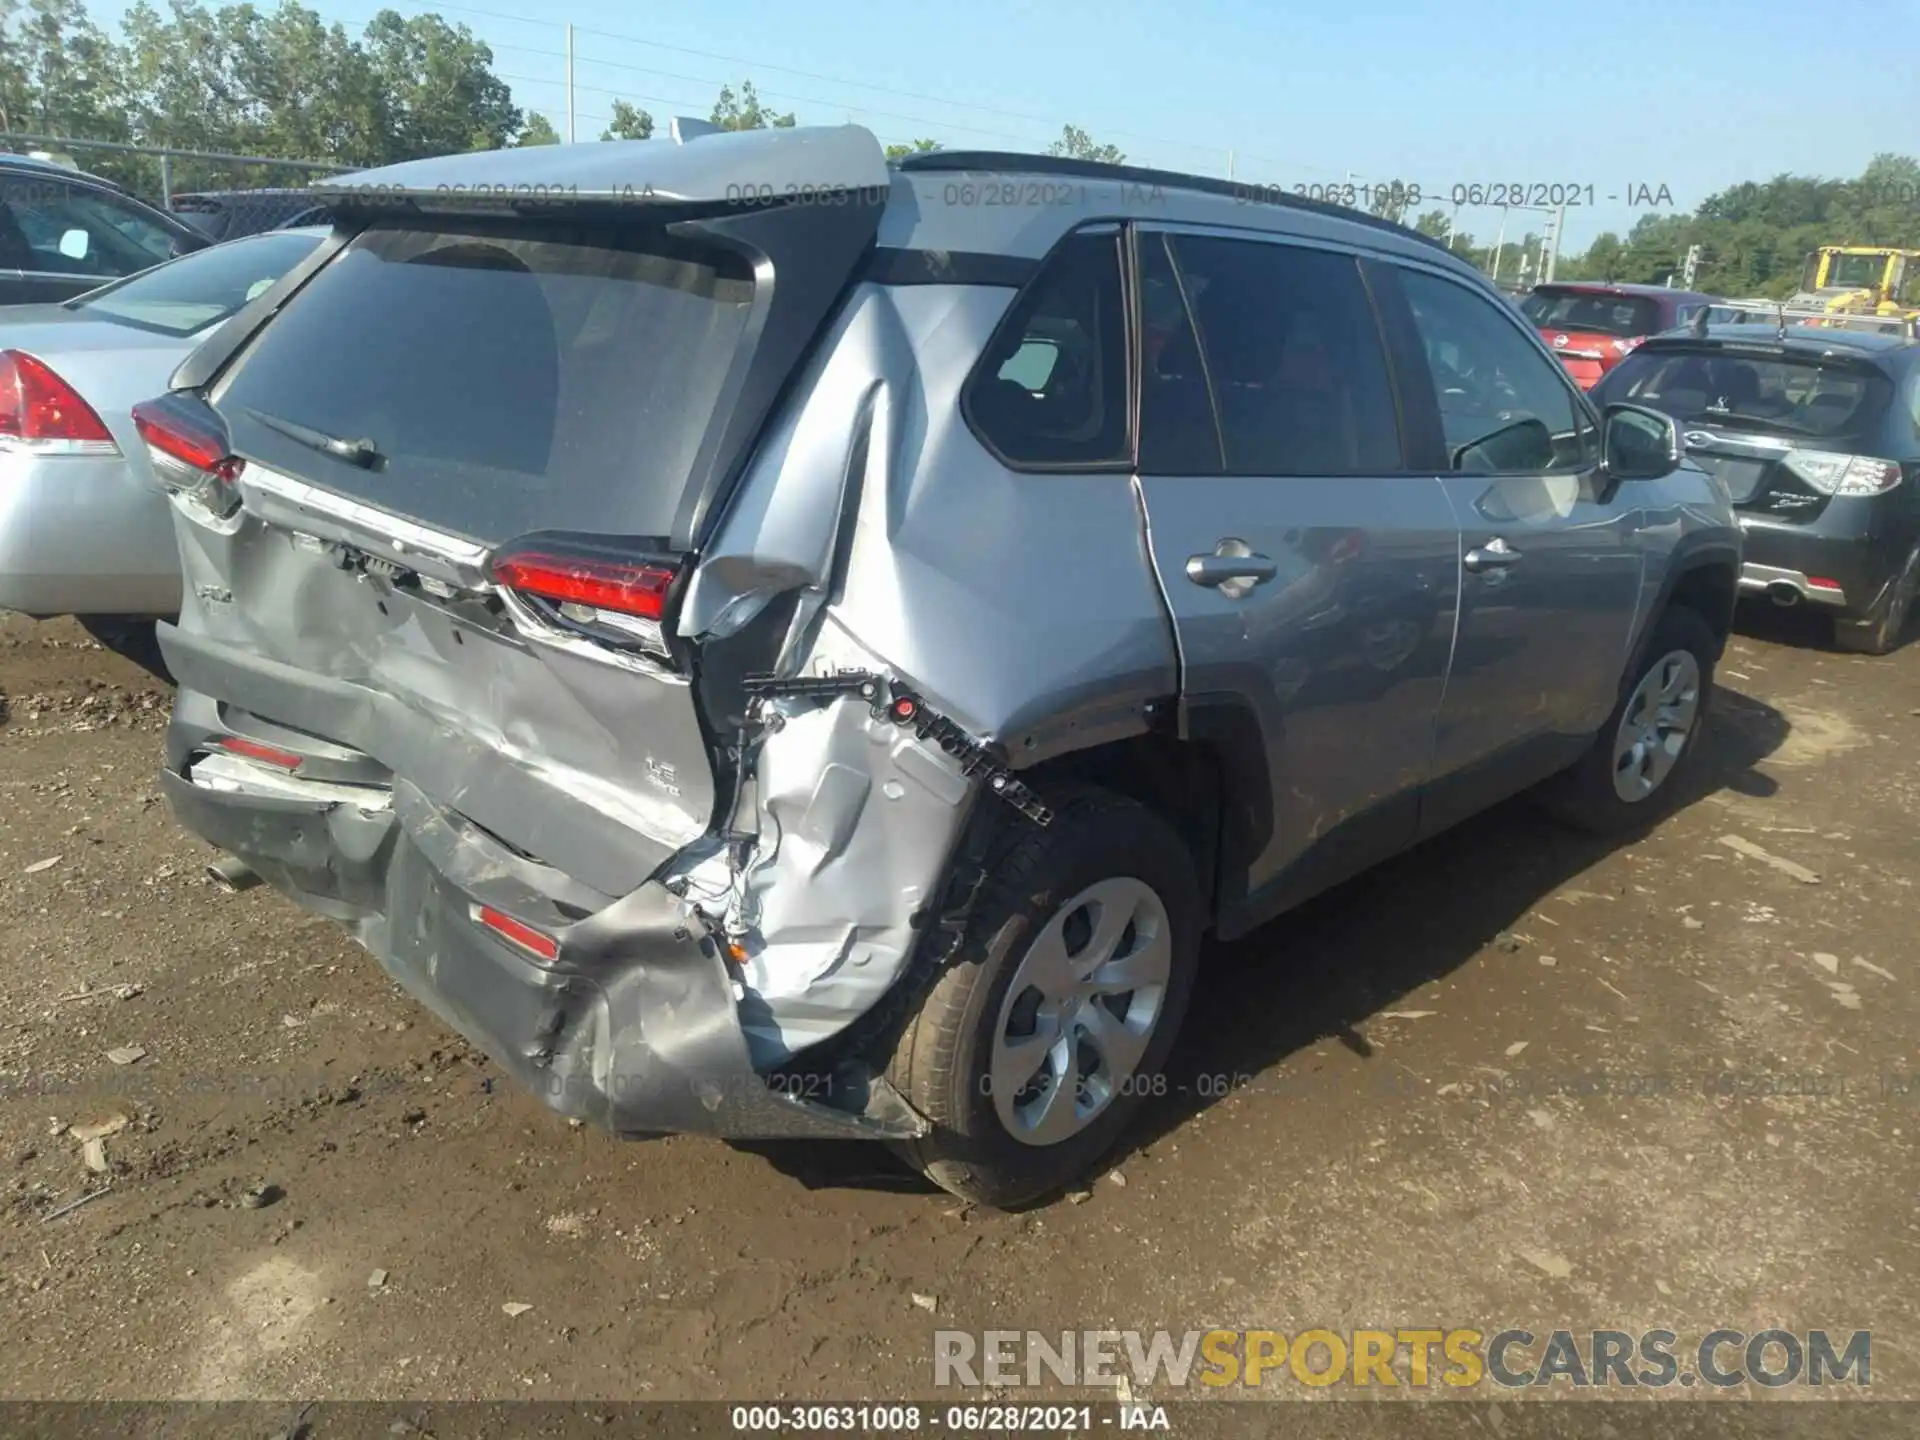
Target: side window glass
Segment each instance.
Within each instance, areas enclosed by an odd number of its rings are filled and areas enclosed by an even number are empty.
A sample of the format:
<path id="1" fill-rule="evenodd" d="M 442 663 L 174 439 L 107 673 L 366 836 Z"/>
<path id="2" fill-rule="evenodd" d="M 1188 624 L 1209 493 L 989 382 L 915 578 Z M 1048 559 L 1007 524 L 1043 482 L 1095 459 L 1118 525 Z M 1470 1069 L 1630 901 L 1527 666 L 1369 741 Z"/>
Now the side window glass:
<path id="1" fill-rule="evenodd" d="M 1019 466 L 1072 467 L 1122 464 L 1130 459 L 1126 338 L 1118 234 L 1087 233 L 1063 240 L 999 329 L 967 385 L 962 404 L 979 437 L 1005 460 Z"/>
<path id="2" fill-rule="evenodd" d="M 118 278 L 150 267 L 171 258 L 172 235 L 131 207 L 88 189 L 37 178 L 10 178 L 0 190 L 16 236 L 0 236 L 0 249 L 11 238 L 17 240 L 16 268 L 36 272 Z"/>
<path id="3" fill-rule="evenodd" d="M 1588 414 L 1577 402 L 1554 362 L 1530 345 L 1519 328 L 1494 305 L 1466 288 L 1423 272 L 1403 269 L 1399 277 L 1426 353 L 1453 470 L 1474 473 L 1538 473 L 1589 469 L 1597 457 L 1597 435 Z"/>
<path id="4" fill-rule="evenodd" d="M 1222 474 L 1224 462 L 1218 422 L 1200 346 L 1166 236 L 1147 232 L 1139 240 L 1141 404 L 1140 470 L 1147 475 Z"/>
<path id="5" fill-rule="evenodd" d="M 1180 290 L 1188 305 L 1228 474 L 1256 476 L 1333 476 L 1393 473 L 1402 467 L 1397 417 L 1381 335 L 1354 258 L 1323 251 L 1260 241 L 1177 235 L 1166 240 Z"/>

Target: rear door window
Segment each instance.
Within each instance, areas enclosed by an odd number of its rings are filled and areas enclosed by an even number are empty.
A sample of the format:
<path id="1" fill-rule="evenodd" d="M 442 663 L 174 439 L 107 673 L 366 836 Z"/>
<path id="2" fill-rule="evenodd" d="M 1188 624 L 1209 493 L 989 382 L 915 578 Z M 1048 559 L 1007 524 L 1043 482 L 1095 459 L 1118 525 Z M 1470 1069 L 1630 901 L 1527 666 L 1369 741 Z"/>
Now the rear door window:
<path id="1" fill-rule="evenodd" d="M 483 543 L 544 529 L 666 537 L 736 365 L 743 360 L 756 289 L 748 263 L 730 252 L 692 246 L 639 225 L 475 221 L 428 228 L 383 225 L 357 235 L 262 333 L 214 395 L 240 453 Z M 287 426 L 369 444 L 379 458 L 369 467 L 346 463 L 287 436 Z"/>
<path id="2" fill-rule="evenodd" d="M 1109 468 L 1130 461 L 1126 332 L 1118 230 L 1105 229 L 1071 234 L 1057 246 L 991 340 L 963 395 L 964 410 L 979 438 L 1004 462 L 1019 468 Z"/>
<path id="3" fill-rule="evenodd" d="M 0 198 L 11 222 L 7 248 L 13 252 L 5 263 L 28 272 L 117 278 L 160 264 L 172 256 L 175 235 L 130 204 L 107 193 L 57 180 L 10 176 L 0 181 Z"/>
<path id="4" fill-rule="evenodd" d="M 1254 476 L 1338 476 L 1394 473 L 1402 467 L 1397 415 L 1382 339 L 1355 260 L 1347 255 L 1285 244 L 1194 235 L 1148 233 L 1141 238 L 1142 340 L 1142 470 L 1150 474 L 1217 473 Z"/>

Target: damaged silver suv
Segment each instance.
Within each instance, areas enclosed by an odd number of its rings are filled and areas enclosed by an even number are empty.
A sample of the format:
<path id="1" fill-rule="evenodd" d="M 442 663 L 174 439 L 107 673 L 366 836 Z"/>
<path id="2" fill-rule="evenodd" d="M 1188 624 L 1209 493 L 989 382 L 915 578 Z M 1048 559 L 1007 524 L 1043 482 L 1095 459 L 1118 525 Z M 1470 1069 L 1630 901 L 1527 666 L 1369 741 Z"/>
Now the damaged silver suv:
<path id="1" fill-rule="evenodd" d="M 886 1139 L 954 1193 L 1001 1205 L 1030 1200 L 1086 1171 L 1154 1091 L 1188 1002 L 1203 933 L 1229 936 L 1529 785 L 1579 824 L 1628 828 L 1657 816 L 1697 741 L 1735 596 L 1740 539 L 1723 490 L 1685 462 L 1670 418 L 1626 405 L 1596 413 L 1509 305 L 1446 250 L 1386 221 L 1195 178 L 1030 156 L 933 152 L 892 167 L 859 127 L 706 134 L 686 124 L 672 138 L 461 155 L 361 174 L 332 188 L 337 226 L 318 252 L 212 336 L 136 419 L 175 508 L 186 603 L 161 644 L 179 684 L 163 784 L 180 819 L 223 850 L 230 879 L 258 877 L 348 926 L 402 984 L 558 1110 L 623 1132 Z"/>

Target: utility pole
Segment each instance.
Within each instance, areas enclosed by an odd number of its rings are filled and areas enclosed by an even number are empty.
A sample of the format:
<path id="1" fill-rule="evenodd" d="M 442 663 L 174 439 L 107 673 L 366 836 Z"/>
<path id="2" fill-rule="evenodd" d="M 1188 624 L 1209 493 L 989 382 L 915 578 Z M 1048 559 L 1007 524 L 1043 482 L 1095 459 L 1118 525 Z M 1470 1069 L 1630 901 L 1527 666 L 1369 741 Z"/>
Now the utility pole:
<path id="1" fill-rule="evenodd" d="M 1234 175 L 1234 152 L 1230 148 L 1227 153 L 1226 174 L 1226 178 L 1231 181 Z"/>
<path id="2" fill-rule="evenodd" d="M 1449 229 L 1447 247 L 1450 252 L 1453 250 L 1455 237 L 1457 232 L 1457 224 L 1460 205 L 1457 201 L 1454 206 L 1452 217 L 1449 221 Z"/>
<path id="3" fill-rule="evenodd" d="M 574 27 L 569 21 L 565 26 L 566 143 L 571 144 L 576 141 L 576 124 L 574 70 Z"/>
<path id="4" fill-rule="evenodd" d="M 1561 233 L 1564 226 L 1565 205 L 1561 204 L 1555 212 L 1549 236 L 1543 242 L 1544 257 L 1542 267 L 1542 283 L 1551 283 L 1554 278 L 1558 251 L 1561 241 Z"/>
<path id="5" fill-rule="evenodd" d="M 1493 262 L 1491 278 L 1497 283 L 1504 249 L 1504 232 L 1511 207 L 1502 206 L 1502 216 L 1497 235 L 1496 246 Z"/>

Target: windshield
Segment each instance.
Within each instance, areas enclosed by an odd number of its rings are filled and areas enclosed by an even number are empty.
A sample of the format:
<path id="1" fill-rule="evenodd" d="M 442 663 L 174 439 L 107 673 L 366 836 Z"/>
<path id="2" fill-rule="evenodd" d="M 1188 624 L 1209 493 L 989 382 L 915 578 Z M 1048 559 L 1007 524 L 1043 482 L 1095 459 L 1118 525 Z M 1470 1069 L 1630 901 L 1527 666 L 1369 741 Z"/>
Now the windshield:
<path id="1" fill-rule="evenodd" d="M 1892 386 L 1884 376 L 1868 369 L 1821 363 L 1817 358 L 1774 358 L 1707 350 L 1650 354 L 1643 350 L 1627 357 L 1593 392 L 1601 405 L 1629 401 L 1659 409 L 1684 424 L 1692 422 L 1816 437 L 1856 436 L 1876 424 L 1889 401 Z"/>
<path id="2" fill-rule="evenodd" d="M 1887 255 L 1882 252 L 1870 254 L 1838 254 L 1830 256 L 1827 271 L 1826 288 L 1860 289 L 1876 287 L 1882 283 Z"/>
<path id="3" fill-rule="evenodd" d="M 222 322 L 269 287 L 317 246 L 321 235 L 285 232 L 245 239 L 204 249 L 68 301 L 68 305 L 91 316 L 183 338 Z"/>
<path id="4" fill-rule="evenodd" d="M 263 332 L 214 399 L 233 430 L 236 451 L 463 536 L 492 542 L 539 529 L 666 537 L 736 361 L 742 358 L 756 288 L 747 261 L 732 252 L 691 248 L 655 226 L 473 221 L 429 229 L 378 226 L 355 237 Z M 345 440 L 375 463 L 350 464 L 298 439 L 301 432 Z"/>
<path id="5" fill-rule="evenodd" d="M 1580 331 L 1624 338 L 1654 333 L 1663 328 L 1658 303 L 1650 297 L 1586 291 L 1536 289 L 1521 302 L 1520 308 L 1533 324 L 1544 330 Z"/>

